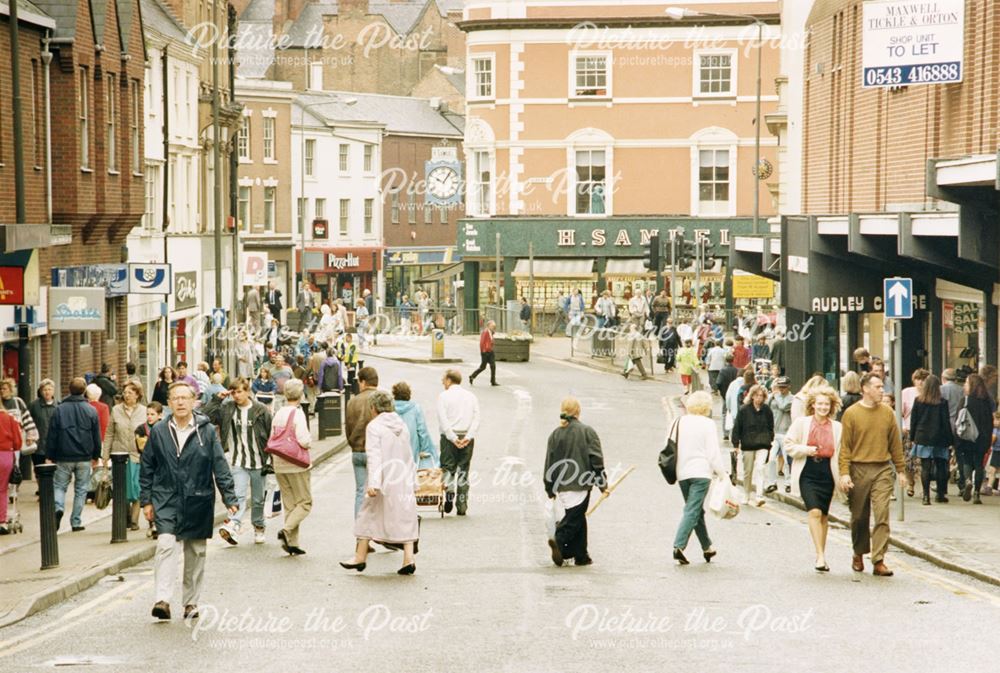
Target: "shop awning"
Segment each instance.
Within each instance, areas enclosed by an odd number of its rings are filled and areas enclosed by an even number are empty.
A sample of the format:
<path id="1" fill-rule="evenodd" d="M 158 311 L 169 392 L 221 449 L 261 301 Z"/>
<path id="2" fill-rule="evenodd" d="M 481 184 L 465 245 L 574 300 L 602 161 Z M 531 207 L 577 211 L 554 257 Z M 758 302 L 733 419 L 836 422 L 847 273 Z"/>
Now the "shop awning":
<path id="1" fill-rule="evenodd" d="M 643 258 L 631 258 L 629 259 L 608 259 L 604 276 L 649 277 L 655 275 L 645 267 Z"/>
<path id="2" fill-rule="evenodd" d="M 428 284 L 447 279 L 448 278 L 459 275 L 463 269 L 463 263 L 457 263 L 422 277 L 413 282 L 417 284 Z"/>
<path id="3" fill-rule="evenodd" d="M 533 263 L 533 274 L 535 278 L 548 279 L 591 279 L 594 273 L 593 269 L 595 260 L 591 259 L 535 259 Z M 526 278 L 531 275 L 529 271 L 531 263 L 529 259 L 519 259 L 512 274 L 515 278 Z"/>

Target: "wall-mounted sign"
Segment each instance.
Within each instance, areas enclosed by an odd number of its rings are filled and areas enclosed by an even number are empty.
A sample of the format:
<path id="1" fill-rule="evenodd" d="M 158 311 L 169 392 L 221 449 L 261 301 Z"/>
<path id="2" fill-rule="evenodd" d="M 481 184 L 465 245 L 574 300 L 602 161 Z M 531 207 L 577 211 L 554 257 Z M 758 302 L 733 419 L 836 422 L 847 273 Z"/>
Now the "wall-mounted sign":
<path id="1" fill-rule="evenodd" d="M 266 252 L 244 252 L 242 256 L 242 266 L 243 274 L 242 284 L 245 286 L 262 286 L 267 284 L 268 276 L 268 256 Z"/>
<path id="2" fill-rule="evenodd" d="M 24 279 L 25 269 L 21 267 L 0 267 L 0 305 L 21 305 L 25 303 L 24 294 Z"/>
<path id="3" fill-rule="evenodd" d="M 122 296 L 129 294 L 128 264 L 98 264 L 84 266 L 57 268 L 52 268 L 52 287 L 96 287 L 105 288 L 107 297 Z"/>
<path id="4" fill-rule="evenodd" d="M 105 305 L 106 289 L 102 287 L 51 287 L 49 291 L 48 305 L 49 309 L 49 326 L 51 330 L 70 331 L 104 331 L 106 327 Z"/>
<path id="5" fill-rule="evenodd" d="M 312 224 L 313 230 L 313 239 L 326 239 L 328 230 L 328 221 L 325 219 L 314 219 Z"/>
<path id="6" fill-rule="evenodd" d="M 198 302 L 197 272 L 191 271 L 189 272 L 179 272 L 175 274 L 174 303 L 174 310 L 184 310 L 196 307 Z"/>
<path id="7" fill-rule="evenodd" d="M 920 2 L 912 0 L 893 0 L 882 2 L 864 2 L 863 7 L 863 41 L 862 86 L 867 88 L 962 82 L 963 76 L 964 26 L 965 0 L 935 0 L 931 2 Z"/>
<path id="8" fill-rule="evenodd" d="M 809 312 L 818 314 L 833 313 L 882 313 L 884 309 L 883 295 L 879 294 L 874 296 L 855 295 L 841 296 L 815 296 L 811 298 L 811 307 Z M 927 310 L 927 296 L 922 294 L 913 295 L 912 301 L 914 310 Z"/>
<path id="9" fill-rule="evenodd" d="M 171 294 L 172 288 L 171 264 L 141 263 L 130 263 L 129 268 L 129 294 Z"/>
<path id="10" fill-rule="evenodd" d="M 327 267 L 334 270 L 358 269 L 361 263 L 360 258 L 352 252 L 348 252 L 342 256 L 335 253 L 329 253 L 327 259 Z"/>
<path id="11" fill-rule="evenodd" d="M 733 298 L 752 299 L 770 299 L 774 297 L 775 284 L 773 280 L 760 276 L 749 274 L 734 274 L 732 279 L 733 285 Z"/>

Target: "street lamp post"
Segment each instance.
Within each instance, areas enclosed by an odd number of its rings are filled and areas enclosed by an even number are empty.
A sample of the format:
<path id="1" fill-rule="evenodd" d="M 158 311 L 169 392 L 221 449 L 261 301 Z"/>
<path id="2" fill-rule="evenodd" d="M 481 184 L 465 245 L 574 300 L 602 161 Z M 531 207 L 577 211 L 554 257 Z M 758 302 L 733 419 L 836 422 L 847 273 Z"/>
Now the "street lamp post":
<path id="1" fill-rule="evenodd" d="M 754 182 L 753 221 L 753 235 L 759 235 L 760 203 L 760 194 L 761 134 L 762 61 L 764 23 L 757 16 L 742 14 L 699 11 L 678 7 L 669 7 L 665 11 L 669 18 L 676 20 L 694 17 L 715 17 L 744 19 L 756 25 L 758 30 L 757 41 L 755 114 L 755 161 L 753 171 Z"/>

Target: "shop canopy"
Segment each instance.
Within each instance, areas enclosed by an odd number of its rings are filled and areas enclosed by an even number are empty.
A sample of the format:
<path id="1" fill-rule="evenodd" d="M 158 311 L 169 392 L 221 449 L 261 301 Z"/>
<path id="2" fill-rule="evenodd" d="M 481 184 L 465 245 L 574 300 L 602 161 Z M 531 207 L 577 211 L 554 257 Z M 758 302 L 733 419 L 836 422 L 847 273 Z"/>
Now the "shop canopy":
<path id="1" fill-rule="evenodd" d="M 656 274 L 646 268 L 642 258 L 629 258 L 625 259 L 608 259 L 604 276 L 639 277 L 651 277 Z"/>
<path id="2" fill-rule="evenodd" d="M 464 264 L 460 262 L 446 267 L 440 270 L 422 277 L 414 281 L 415 284 L 428 284 L 443 280 L 462 273 Z"/>
<path id="3" fill-rule="evenodd" d="M 526 278 L 530 276 L 533 269 L 534 278 L 543 279 L 591 279 L 594 274 L 594 258 L 586 259 L 535 259 L 531 269 L 531 261 L 527 259 L 519 259 L 511 276 L 517 278 Z"/>

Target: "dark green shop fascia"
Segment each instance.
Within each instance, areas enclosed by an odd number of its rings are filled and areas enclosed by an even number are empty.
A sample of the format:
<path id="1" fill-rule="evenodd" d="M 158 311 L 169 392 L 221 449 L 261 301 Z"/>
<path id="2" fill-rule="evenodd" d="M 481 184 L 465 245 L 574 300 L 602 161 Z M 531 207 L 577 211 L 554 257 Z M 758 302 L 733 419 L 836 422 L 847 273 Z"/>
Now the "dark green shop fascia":
<path id="1" fill-rule="evenodd" d="M 716 257 L 728 257 L 732 237 L 752 234 L 753 222 L 751 218 L 706 218 L 647 216 L 602 218 L 540 217 L 478 219 L 470 218 L 459 220 L 457 249 L 464 262 L 464 298 L 466 308 L 478 308 L 479 262 L 495 260 L 497 252 L 497 234 L 500 234 L 500 247 L 504 276 L 504 300 L 515 299 L 515 286 L 511 275 L 517 259 L 529 257 L 529 244 L 535 258 L 596 258 L 598 277 L 603 278 L 607 258 L 642 258 L 646 256 L 649 237 L 659 233 L 661 244 L 666 244 L 671 230 L 683 228 L 686 240 L 693 240 L 700 232 L 714 244 Z"/>

